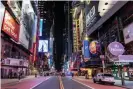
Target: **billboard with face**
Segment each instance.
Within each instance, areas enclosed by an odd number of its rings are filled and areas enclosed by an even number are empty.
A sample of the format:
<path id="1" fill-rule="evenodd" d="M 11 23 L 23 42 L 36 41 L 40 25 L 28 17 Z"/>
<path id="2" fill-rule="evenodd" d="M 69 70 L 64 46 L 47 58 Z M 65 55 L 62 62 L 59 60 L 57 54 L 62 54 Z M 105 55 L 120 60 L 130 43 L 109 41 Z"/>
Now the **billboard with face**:
<path id="1" fill-rule="evenodd" d="M 48 52 L 48 40 L 39 40 L 39 45 L 38 52 Z"/>

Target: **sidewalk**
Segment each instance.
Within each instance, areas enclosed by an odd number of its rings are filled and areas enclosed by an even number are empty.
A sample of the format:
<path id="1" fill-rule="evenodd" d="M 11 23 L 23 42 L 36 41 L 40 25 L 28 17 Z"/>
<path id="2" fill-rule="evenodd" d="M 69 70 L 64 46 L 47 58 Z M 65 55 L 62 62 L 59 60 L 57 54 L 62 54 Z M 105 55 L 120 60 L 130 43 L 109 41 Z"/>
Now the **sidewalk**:
<path id="1" fill-rule="evenodd" d="M 19 82 L 19 79 L 15 78 L 17 79 L 1 79 L 1 85 L 6 85 L 7 84 Z M 34 79 L 35 77 L 35 75 L 29 75 L 31 76 L 26 76 L 26 77 L 21 79 L 21 81 L 30 79 Z M 39 75 L 38 77 L 40 77 Z"/>
<path id="2" fill-rule="evenodd" d="M 115 85 L 121 87 L 129 89 L 133 89 L 133 81 L 129 81 L 125 80 L 125 86 L 122 86 L 121 84 L 121 80 L 115 80 Z M 83 76 L 78 76 L 73 78 L 76 79 L 88 82 L 92 82 L 93 83 L 92 79 L 85 79 L 85 77 Z"/>
<path id="3" fill-rule="evenodd" d="M 115 85 L 118 86 L 125 87 L 131 89 L 133 89 L 133 81 L 129 81 L 125 80 L 125 86 L 122 86 L 121 81 L 122 80 L 115 80 Z"/>

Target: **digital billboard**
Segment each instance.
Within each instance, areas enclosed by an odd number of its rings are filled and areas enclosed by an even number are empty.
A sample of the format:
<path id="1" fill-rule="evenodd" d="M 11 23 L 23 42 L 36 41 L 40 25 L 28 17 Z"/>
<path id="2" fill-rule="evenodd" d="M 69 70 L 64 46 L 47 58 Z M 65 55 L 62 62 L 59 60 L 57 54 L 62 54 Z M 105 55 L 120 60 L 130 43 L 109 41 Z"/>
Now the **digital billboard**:
<path id="1" fill-rule="evenodd" d="M 39 40 L 39 45 L 38 52 L 48 52 L 48 40 Z"/>
<path id="2" fill-rule="evenodd" d="M 43 26 L 43 19 L 40 19 L 40 25 L 39 36 L 42 36 L 42 32 Z"/>

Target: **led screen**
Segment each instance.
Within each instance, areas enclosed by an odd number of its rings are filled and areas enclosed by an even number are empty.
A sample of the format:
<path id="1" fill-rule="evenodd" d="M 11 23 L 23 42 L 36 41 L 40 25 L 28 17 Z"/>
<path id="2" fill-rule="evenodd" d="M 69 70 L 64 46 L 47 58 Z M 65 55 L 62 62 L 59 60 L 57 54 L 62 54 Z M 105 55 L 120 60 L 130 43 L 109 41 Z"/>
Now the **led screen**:
<path id="1" fill-rule="evenodd" d="M 48 40 L 39 40 L 39 46 L 38 51 L 41 52 L 48 52 Z"/>

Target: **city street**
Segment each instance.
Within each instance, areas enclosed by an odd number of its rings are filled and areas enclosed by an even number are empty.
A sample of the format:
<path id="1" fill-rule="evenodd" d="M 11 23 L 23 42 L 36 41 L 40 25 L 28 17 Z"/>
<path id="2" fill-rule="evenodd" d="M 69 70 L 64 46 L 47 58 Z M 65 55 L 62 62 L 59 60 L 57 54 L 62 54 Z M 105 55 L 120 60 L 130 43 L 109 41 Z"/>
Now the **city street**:
<path id="1" fill-rule="evenodd" d="M 60 1 L 50 0 L 0 0 L 0 15 L 1 47 L 0 65 L 1 77 L 1 85 L 0 89 L 133 89 L 133 1 L 129 0 L 123 1 L 119 0 L 64 0 Z"/>
<path id="2" fill-rule="evenodd" d="M 37 77 L 37 78 L 22 80 L 18 81 L 20 82 L 14 82 L 9 84 L 3 85 L 2 84 L 1 89 L 31 89 L 35 87 L 44 81 L 48 80 L 49 79 L 51 78 L 49 77 Z"/>
<path id="3" fill-rule="evenodd" d="M 124 88 L 119 87 L 115 86 L 109 85 L 96 84 L 92 82 L 81 80 L 74 78 L 68 77 L 64 77 L 60 78 L 60 77 L 55 76 L 53 77 L 40 77 L 32 79 L 24 80 L 13 84 L 9 84 L 5 86 L 2 86 L 2 89 L 126 89 Z"/>
<path id="4" fill-rule="evenodd" d="M 32 89 L 60 89 L 60 85 L 58 77 L 51 77 L 49 80 L 45 81 L 39 85 Z"/>

